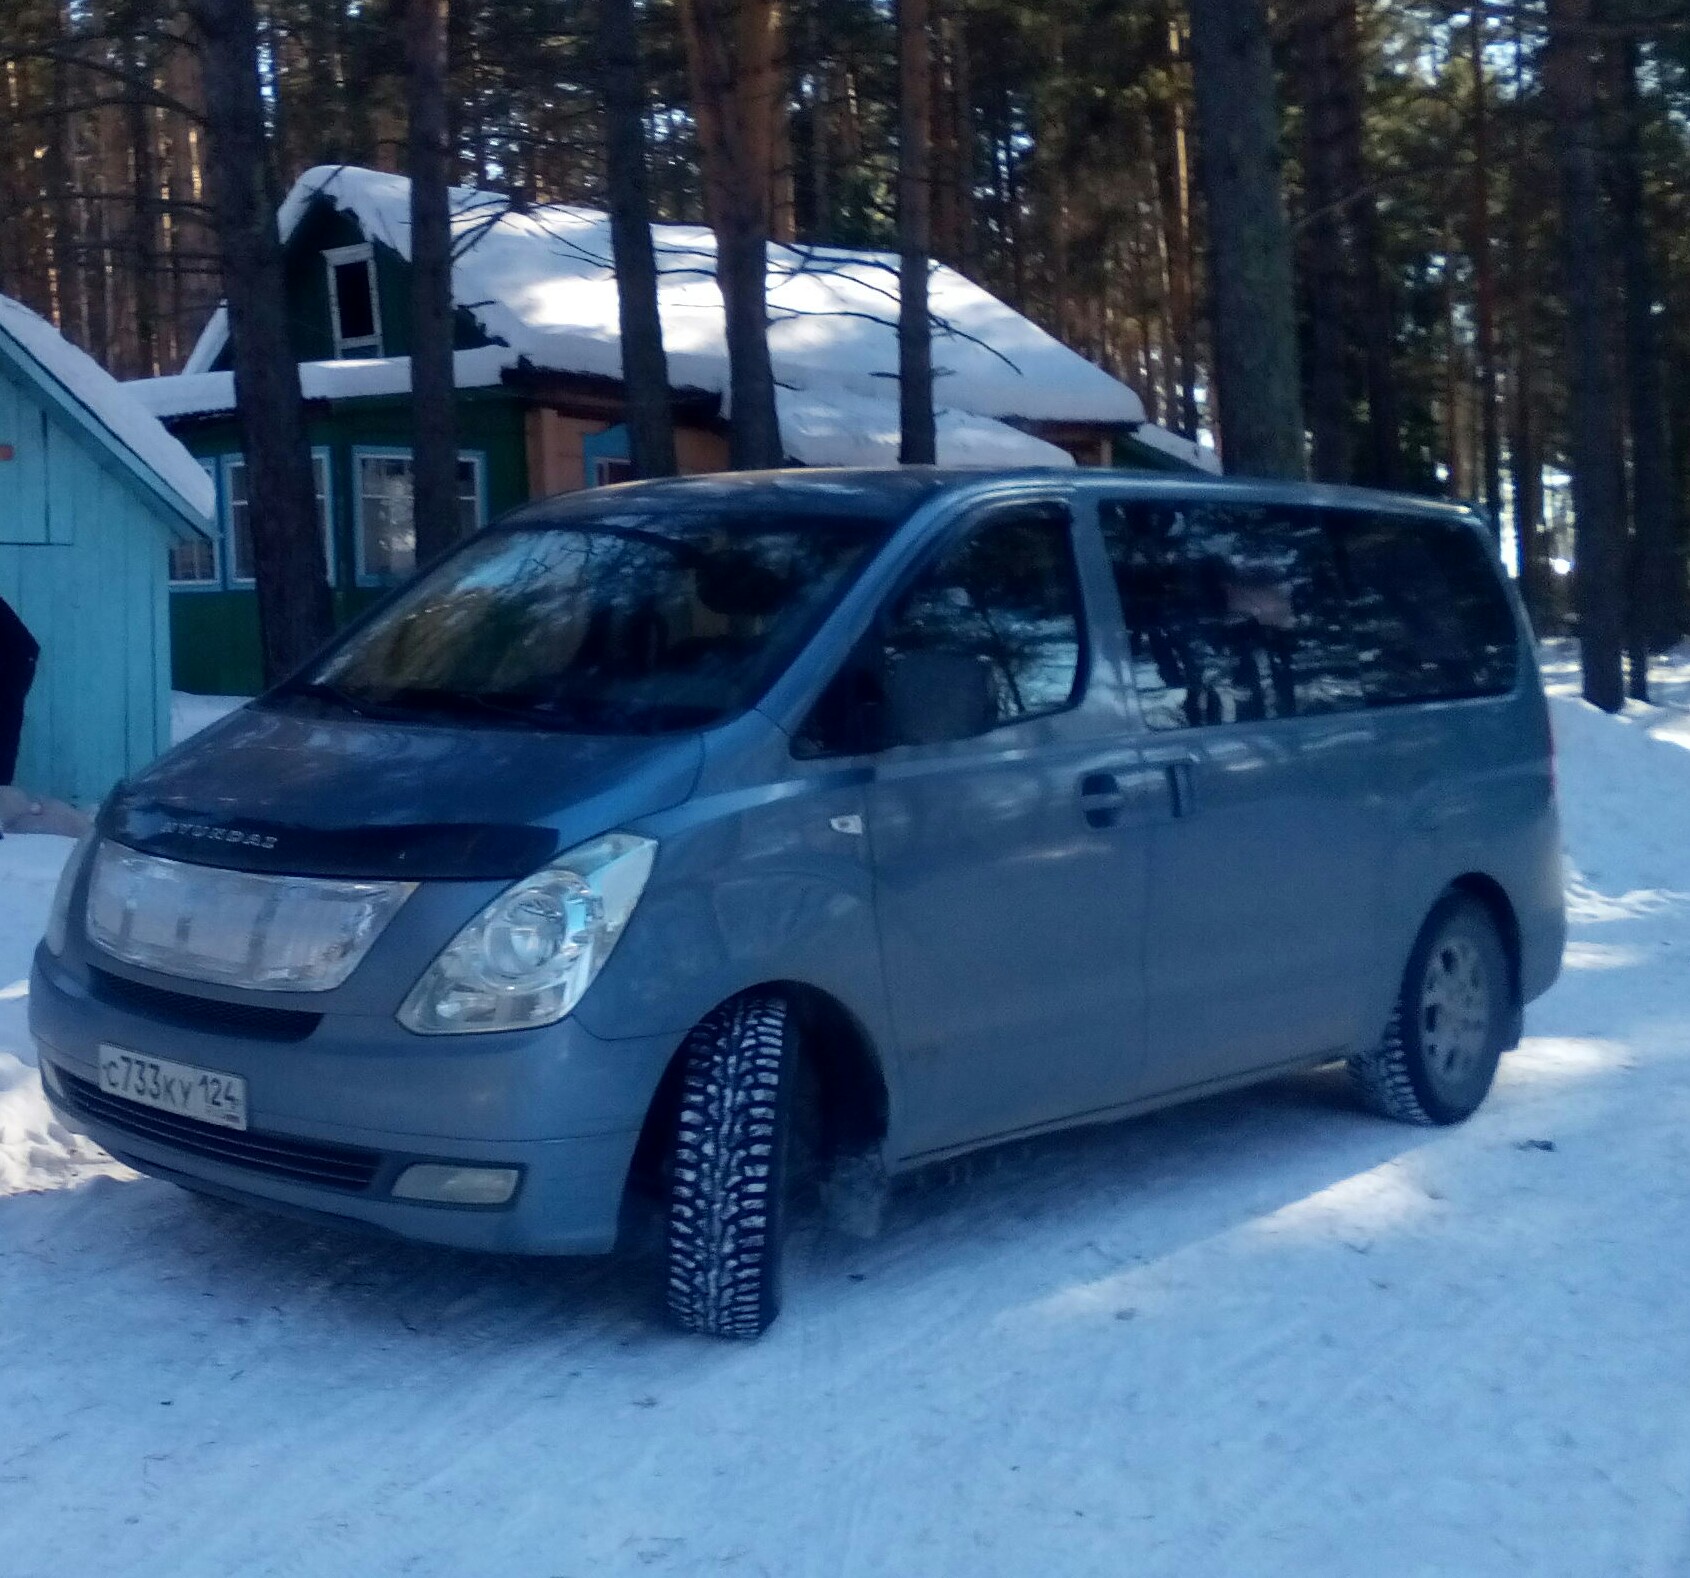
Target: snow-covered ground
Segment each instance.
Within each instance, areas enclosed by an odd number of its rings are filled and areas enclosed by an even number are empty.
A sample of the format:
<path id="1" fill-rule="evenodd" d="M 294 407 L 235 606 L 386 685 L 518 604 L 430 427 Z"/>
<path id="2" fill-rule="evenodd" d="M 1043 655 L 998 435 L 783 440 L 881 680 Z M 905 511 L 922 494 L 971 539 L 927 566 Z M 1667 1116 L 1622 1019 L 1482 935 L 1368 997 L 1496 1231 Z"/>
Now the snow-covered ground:
<path id="1" fill-rule="evenodd" d="M 179 743 L 198 732 L 245 703 L 246 697 L 201 694 L 178 691 L 171 693 L 171 727 L 173 743 Z"/>
<path id="2" fill-rule="evenodd" d="M 1574 903 L 1568 967 L 1480 1115 L 1457 1131 L 1408 1131 L 1359 1114 L 1335 1076 L 1315 1074 L 1108 1130 L 1020 1147 L 907 1189 L 875 1243 L 801 1242 L 785 1317 L 762 1343 L 735 1347 L 671 1335 L 653 1322 L 645 1265 L 483 1260 L 308 1228 L 209 1204 L 79 1154 L 45 1116 L 22 1032 L 21 980 L 63 843 L 0 842 L 0 1058 L 0 1572 L 9 1578 L 62 1575 L 589 1575 L 1225 1575 L 1663 1578 L 1690 1573 L 1690 653 L 1660 694 L 1676 705 L 1607 720 L 1568 698 L 1555 703 Z"/>

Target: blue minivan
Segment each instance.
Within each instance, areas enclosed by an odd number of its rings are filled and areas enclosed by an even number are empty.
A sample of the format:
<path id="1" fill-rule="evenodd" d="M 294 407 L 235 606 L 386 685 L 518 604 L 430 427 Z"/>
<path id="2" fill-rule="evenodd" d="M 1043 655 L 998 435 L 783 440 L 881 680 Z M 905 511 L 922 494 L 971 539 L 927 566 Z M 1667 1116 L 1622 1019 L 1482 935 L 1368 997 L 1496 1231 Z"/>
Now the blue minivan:
<path id="1" fill-rule="evenodd" d="M 599 489 L 524 506 L 417 576 L 299 673 L 120 786 L 66 869 L 35 964 L 29 1004 L 47 1094 L 64 1120 L 136 1168 L 210 1194 L 453 1246 L 555 1255 L 610 1251 L 634 1199 L 660 1202 L 669 1311 L 685 1329 L 758 1334 L 777 1313 L 784 1215 L 806 1196 L 860 1229 L 894 1174 L 1018 1135 L 1118 1118 L 1309 1065 L 1347 1059 L 1365 1102 L 1400 1121 L 1450 1124 L 1471 1114 L 1559 966 L 1565 927 L 1550 732 L 1530 634 L 1480 524 L 1460 507 L 1350 490 L 1095 472 L 957 473 L 912 469 L 700 477 Z"/>

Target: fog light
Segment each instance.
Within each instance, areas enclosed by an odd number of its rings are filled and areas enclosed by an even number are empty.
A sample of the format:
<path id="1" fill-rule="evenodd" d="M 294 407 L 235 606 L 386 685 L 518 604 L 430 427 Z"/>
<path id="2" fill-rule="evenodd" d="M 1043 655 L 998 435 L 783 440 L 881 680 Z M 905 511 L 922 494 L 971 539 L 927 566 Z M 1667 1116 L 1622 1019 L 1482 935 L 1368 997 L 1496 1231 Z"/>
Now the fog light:
<path id="1" fill-rule="evenodd" d="M 418 1200 L 447 1204 L 489 1206 L 505 1204 L 514 1196 L 519 1178 L 519 1169 L 423 1164 L 408 1166 L 391 1191 L 395 1198 Z"/>

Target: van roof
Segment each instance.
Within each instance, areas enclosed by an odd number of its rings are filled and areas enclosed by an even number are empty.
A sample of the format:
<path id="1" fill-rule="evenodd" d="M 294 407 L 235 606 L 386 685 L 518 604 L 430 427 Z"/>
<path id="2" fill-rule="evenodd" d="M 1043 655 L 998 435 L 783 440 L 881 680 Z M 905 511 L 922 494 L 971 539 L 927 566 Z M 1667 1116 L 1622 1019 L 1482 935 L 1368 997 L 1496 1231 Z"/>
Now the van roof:
<path id="1" fill-rule="evenodd" d="M 1046 483 L 1068 488 L 1154 498 L 1176 495 L 1248 503 L 1295 503 L 1472 520 L 1476 512 L 1462 503 L 1410 494 L 1356 487 L 1267 479 L 1219 478 L 1190 473 L 1053 468 L 979 469 L 924 467 L 811 468 L 707 474 L 650 480 L 576 491 L 527 504 L 503 517 L 499 524 L 513 526 L 562 525 L 582 514 L 597 514 L 614 501 L 637 509 L 729 507 L 823 516 L 847 515 L 895 522 L 940 492 L 986 491 L 1012 483 Z"/>
<path id="2" fill-rule="evenodd" d="M 636 512 L 667 508 L 681 510 L 738 509 L 818 516 L 848 516 L 892 522 L 900 521 L 931 496 L 963 478 L 994 478 L 1000 473 L 913 467 L 870 469 L 796 468 L 770 471 L 712 473 L 625 483 L 570 492 L 523 505 L 500 519 L 497 525 L 517 527 L 564 525 L 583 515 L 598 516 L 620 505 Z M 1053 468 L 1024 474 L 1053 477 L 1067 475 Z"/>

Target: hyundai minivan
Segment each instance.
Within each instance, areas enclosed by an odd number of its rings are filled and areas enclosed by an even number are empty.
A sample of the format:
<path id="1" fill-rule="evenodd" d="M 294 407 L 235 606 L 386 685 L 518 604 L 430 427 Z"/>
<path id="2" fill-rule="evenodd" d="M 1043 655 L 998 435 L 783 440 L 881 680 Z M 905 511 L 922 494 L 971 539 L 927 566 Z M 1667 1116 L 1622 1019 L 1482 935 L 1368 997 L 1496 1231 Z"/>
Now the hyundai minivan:
<path id="1" fill-rule="evenodd" d="M 29 1003 L 46 1091 L 62 1119 L 138 1169 L 219 1196 L 448 1245 L 549 1255 L 608 1252 L 641 1188 L 662 1203 L 668 1308 L 684 1328 L 728 1336 L 760 1333 L 778 1309 L 783 1213 L 802 1177 L 846 1220 L 869 1213 L 888 1176 L 1018 1135 L 1118 1118 L 1306 1066 L 1346 1059 L 1367 1104 L 1408 1123 L 1455 1123 L 1479 1106 L 1531 1000 L 1556 978 L 1565 930 L 1549 726 L 1530 635 L 1481 525 L 1461 507 L 1357 491 L 1102 472 L 953 473 L 914 469 L 693 478 L 596 489 L 522 507 L 423 571 L 290 679 L 119 786 L 66 869 L 35 964 Z"/>

